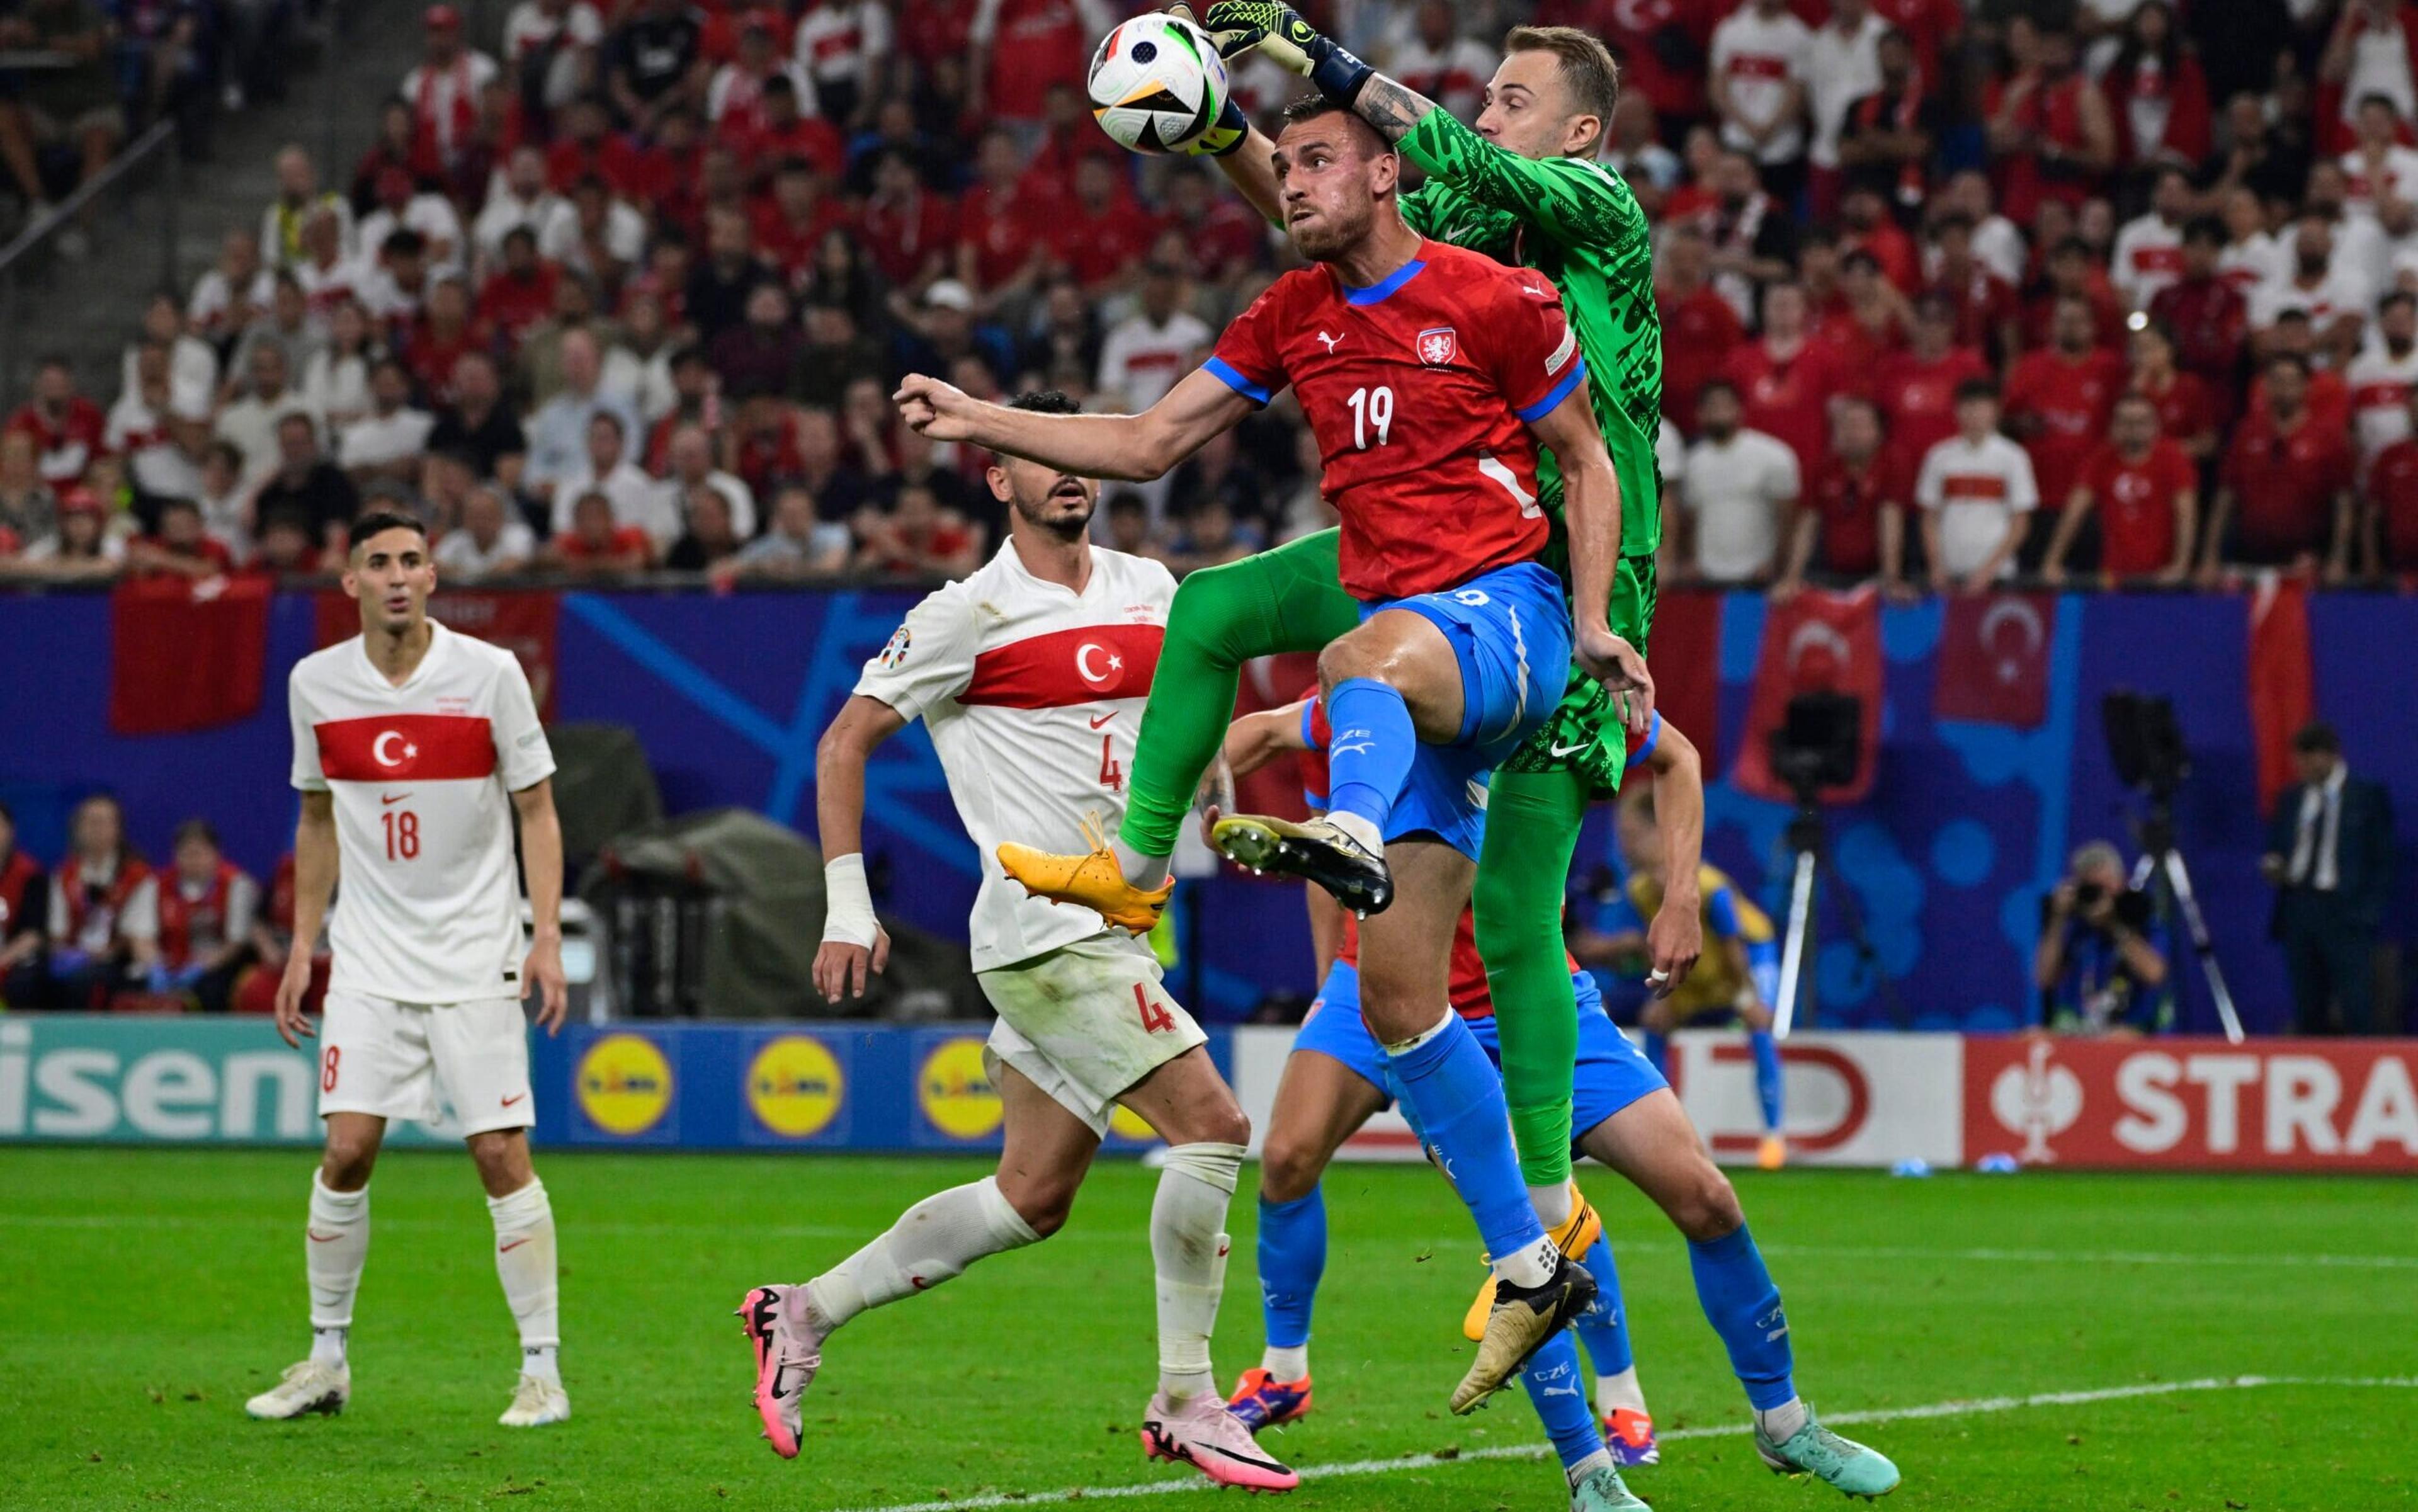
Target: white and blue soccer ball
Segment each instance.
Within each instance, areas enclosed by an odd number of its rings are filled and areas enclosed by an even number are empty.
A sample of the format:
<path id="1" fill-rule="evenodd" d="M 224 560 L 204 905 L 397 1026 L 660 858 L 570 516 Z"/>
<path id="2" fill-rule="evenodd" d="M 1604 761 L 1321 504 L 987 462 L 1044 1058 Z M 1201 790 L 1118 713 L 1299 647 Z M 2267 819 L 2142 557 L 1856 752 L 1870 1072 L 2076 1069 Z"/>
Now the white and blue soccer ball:
<path id="1" fill-rule="evenodd" d="M 1096 121 L 1110 137 L 1133 151 L 1156 154 L 1180 150 L 1214 124 L 1226 106 L 1230 87 L 1226 68 L 1211 38 L 1192 22 L 1172 14 L 1150 13 L 1126 21 L 1110 33 L 1095 53 L 1088 75 L 1088 91 Z"/>

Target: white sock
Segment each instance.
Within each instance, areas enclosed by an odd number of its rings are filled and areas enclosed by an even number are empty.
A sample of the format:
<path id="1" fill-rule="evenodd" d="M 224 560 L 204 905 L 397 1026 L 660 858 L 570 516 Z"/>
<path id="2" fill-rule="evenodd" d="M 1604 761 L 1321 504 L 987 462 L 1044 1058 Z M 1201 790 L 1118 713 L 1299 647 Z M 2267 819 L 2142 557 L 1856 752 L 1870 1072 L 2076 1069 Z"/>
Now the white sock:
<path id="1" fill-rule="evenodd" d="M 1566 1182 L 1542 1185 L 1529 1184 L 1527 1190 L 1537 1213 L 1549 1230 L 1558 1228 L 1569 1221 L 1573 1210 L 1569 1184 Z"/>
<path id="2" fill-rule="evenodd" d="M 559 1302 L 556 1229 L 543 1181 L 534 1178 L 525 1186 L 503 1197 L 487 1199 L 496 1235 L 496 1267 L 509 1306 L 515 1320 L 524 1354 L 524 1372 L 559 1381 L 555 1361 L 559 1338 Z"/>
<path id="3" fill-rule="evenodd" d="M 1618 1409 L 1645 1412 L 1646 1406 L 1634 1365 L 1615 1375 L 1599 1375 L 1596 1389 L 1596 1404 L 1599 1413 L 1606 1415 Z"/>
<path id="4" fill-rule="evenodd" d="M 1155 890 L 1166 879 L 1171 866 L 1170 857 L 1164 856 L 1146 856 L 1119 838 L 1112 838 L 1110 844 L 1127 884 L 1143 891 Z"/>
<path id="5" fill-rule="evenodd" d="M 1558 1264 L 1559 1251 L 1548 1235 L 1539 1239 L 1507 1257 L 1495 1258 L 1492 1263 L 1496 1274 L 1516 1287 L 1525 1289 L 1541 1286 L 1550 1281 Z"/>
<path id="6" fill-rule="evenodd" d="M 1568 1483 L 1573 1489 L 1599 1469 L 1608 1468 L 1614 1463 L 1608 1449 L 1599 1448 L 1579 1461 L 1564 1467 Z"/>
<path id="7" fill-rule="evenodd" d="M 1345 811 L 1335 811 L 1324 816 L 1332 824 L 1371 854 L 1382 857 L 1385 852 L 1385 842 L 1379 827 L 1364 816 Z"/>
<path id="8" fill-rule="evenodd" d="M 1406 1055 L 1448 1031 L 1457 1014 L 1447 1006 L 1443 1016 L 1431 1027 L 1405 1041 L 1385 1043 L 1383 1047 L 1390 1058 Z"/>
<path id="9" fill-rule="evenodd" d="M 1308 1347 L 1306 1343 L 1300 1346 L 1283 1347 L 1268 1346 L 1264 1349 L 1262 1367 L 1271 1380 L 1287 1382 L 1296 1381 L 1308 1376 L 1309 1370 Z"/>
<path id="10" fill-rule="evenodd" d="M 1158 1184 L 1150 1220 L 1151 1245 L 1155 1268 L 1160 1361 L 1160 1388 L 1172 1405 L 1215 1388 L 1209 1341 L 1222 1293 L 1230 1240 L 1222 1229 L 1246 1150 L 1236 1143 L 1197 1142 L 1170 1147 Z"/>
<path id="11" fill-rule="evenodd" d="M 1753 1415 L 1757 1427 L 1769 1441 L 1775 1443 L 1783 1443 L 1804 1428 L 1811 1415 L 1799 1397 L 1792 1397 L 1788 1402 L 1771 1410 L 1756 1410 Z"/>
<path id="12" fill-rule="evenodd" d="M 314 1330 L 313 1359 L 330 1364 L 344 1364 L 354 1301 L 364 1267 L 370 1236 L 368 1189 L 345 1193 L 329 1191 L 314 1171 L 306 1224 L 306 1273 L 311 1297 L 311 1322 Z"/>
<path id="13" fill-rule="evenodd" d="M 559 1385 L 559 1345 L 523 1345 L 522 1373 Z"/>
<path id="14" fill-rule="evenodd" d="M 995 1176 L 933 1195 L 908 1210 L 891 1229 L 808 1284 L 804 1293 L 813 1311 L 834 1330 L 860 1313 L 938 1285 L 961 1274 L 975 1260 L 1033 1243 L 1039 1238 L 999 1190 Z"/>

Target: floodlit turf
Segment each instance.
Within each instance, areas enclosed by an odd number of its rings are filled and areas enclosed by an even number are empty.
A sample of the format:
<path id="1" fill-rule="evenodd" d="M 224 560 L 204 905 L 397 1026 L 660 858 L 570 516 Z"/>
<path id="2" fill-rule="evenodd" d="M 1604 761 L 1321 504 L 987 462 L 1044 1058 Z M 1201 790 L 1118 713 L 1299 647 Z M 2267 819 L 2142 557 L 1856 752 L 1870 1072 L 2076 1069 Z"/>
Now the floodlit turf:
<path id="1" fill-rule="evenodd" d="M 0 1506 L 307 1509 L 501 1505 L 653 1508 L 847 1508 L 1186 1480 L 1190 1473 L 1142 1462 L 1133 1434 L 1155 1352 L 1144 1224 L 1153 1177 L 1126 1163 L 1101 1167 L 1062 1236 L 859 1321 L 835 1340 L 808 1407 L 805 1455 L 784 1465 L 757 1441 L 744 1346 L 730 1310 L 751 1282 L 801 1279 L 886 1223 L 908 1199 L 983 1171 L 970 1159 L 546 1155 L 542 1163 L 560 1227 L 570 1424 L 519 1434 L 496 1428 L 518 1359 L 492 1265 L 490 1227 L 467 1159 L 442 1154 L 389 1156 L 373 1187 L 375 1238 L 354 1337 L 356 1402 L 341 1419 L 255 1425 L 239 1405 L 306 1348 L 301 1232 L 308 1154 L 0 1150 Z M 2348 1512 L 2418 1504 L 2418 1388 L 2339 1381 L 2418 1376 L 2418 1184 L 2380 1181 L 2264 1178 L 1889 1177 L 1795 1172 L 1738 1177 L 1748 1212 L 1787 1297 L 1805 1394 L 1829 1414 L 1904 1413 L 1946 1402 L 2267 1375 L 2328 1382 L 2136 1395 L 1872 1422 L 1852 1431 L 1890 1450 L 1907 1474 L 1894 1509 L 2302 1509 Z M 1314 1347 L 1318 1412 L 1268 1442 L 1304 1471 L 1436 1451 L 1457 1461 L 1306 1480 L 1301 1508 L 1557 1508 L 1564 1505 L 1550 1461 L 1509 1457 L 1538 1434 L 1523 1399 L 1457 1421 L 1443 1407 L 1465 1362 L 1456 1325 L 1477 1274 L 1459 1206 L 1423 1168 L 1348 1167 L 1328 1179 L 1334 1239 Z M 1670 1441 L 1664 1464 L 1630 1477 L 1659 1511 L 1840 1506 L 1828 1489 L 1769 1476 L 1737 1433 L 1744 1405 L 1690 1291 L 1684 1247 L 1643 1200 L 1599 1170 L 1586 1176 L 1618 1240 L 1644 1382 Z M 1219 1360 L 1224 1377 L 1255 1361 L 1260 1342 L 1246 1171 Z M 1147 1505 L 1201 1505 L 1191 1490 Z"/>

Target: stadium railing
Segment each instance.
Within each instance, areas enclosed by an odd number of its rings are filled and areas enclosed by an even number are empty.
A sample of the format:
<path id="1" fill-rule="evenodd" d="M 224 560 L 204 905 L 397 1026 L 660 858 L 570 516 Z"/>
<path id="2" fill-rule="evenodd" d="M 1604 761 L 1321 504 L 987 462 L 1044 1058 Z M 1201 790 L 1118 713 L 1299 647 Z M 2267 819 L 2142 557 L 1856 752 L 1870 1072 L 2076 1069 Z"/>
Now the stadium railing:
<path id="1" fill-rule="evenodd" d="M 57 237 L 72 226 L 107 224 L 112 246 L 124 245 L 130 258 L 148 253 L 158 257 L 160 287 L 176 284 L 182 238 L 181 183 L 182 166 L 176 122 L 161 119 L 127 145 L 106 167 L 26 226 L 0 251 L 0 392 L 21 393 L 31 374 L 18 372 L 18 362 L 31 359 L 18 348 L 28 289 L 39 283 L 55 257 Z M 157 206 L 149 206 L 153 187 L 158 187 Z M 149 215 L 137 216 L 138 206 L 149 207 Z"/>

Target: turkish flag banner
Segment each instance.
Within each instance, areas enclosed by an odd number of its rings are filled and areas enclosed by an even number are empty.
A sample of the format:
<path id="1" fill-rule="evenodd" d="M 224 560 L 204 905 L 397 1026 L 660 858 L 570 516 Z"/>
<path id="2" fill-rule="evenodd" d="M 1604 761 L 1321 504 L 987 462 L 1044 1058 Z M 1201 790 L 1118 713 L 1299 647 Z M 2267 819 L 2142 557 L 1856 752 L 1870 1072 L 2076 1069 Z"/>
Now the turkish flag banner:
<path id="1" fill-rule="evenodd" d="M 541 720 L 551 723 L 556 717 L 555 693 L 559 601 L 551 590 L 472 589 L 443 589 L 432 595 L 426 607 L 429 618 L 451 629 L 511 650 L 524 667 Z M 339 590 L 323 590 L 317 597 L 315 618 L 317 646 L 323 649 L 361 632 L 357 603 Z"/>
<path id="2" fill-rule="evenodd" d="M 1822 802 L 1855 802 L 1867 796 L 1875 780 L 1883 689 L 1878 587 L 1869 585 L 1848 593 L 1805 591 L 1768 609 L 1749 709 L 1748 725 L 1731 774 L 1740 789 L 1758 797 L 1785 802 L 1794 795 L 1770 767 L 1770 736 L 1783 726 L 1790 699 L 1804 693 L 1835 693 L 1858 697 L 1861 707 L 1856 779 L 1851 784 L 1819 790 Z"/>
<path id="3" fill-rule="evenodd" d="M 240 721 L 257 711 L 262 701 L 272 585 L 265 578 L 238 576 L 195 580 L 178 576 L 154 576 L 123 580 L 113 592 L 111 728 L 120 736 L 188 732 Z"/>
<path id="4" fill-rule="evenodd" d="M 2292 736 L 2314 718 L 2314 664 L 2308 610 L 2309 583 L 2304 573 L 2261 573 L 2250 606 L 2247 688 L 2260 812 L 2271 809 L 2279 792 L 2297 781 L 2291 746 Z"/>
<path id="5" fill-rule="evenodd" d="M 2418 1041 L 2260 1039 L 2239 1046 L 2218 1038 L 2104 1039 L 1972 1036 L 1965 1040 L 1964 1137 L 1966 1162 L 2003 1152 L 2028 1165 L 2077 1168 L 2178 1168 L 2411 1170 L 2418 1168 Z"/>
<path id="6" fill-rule="evenodd" d="M 1722 594 L 1708 591 L 1678 590 L 1660 597 L 1646 649 L 1649 667 L 1656 683 L 1656 708 L 1665 721 L 1684 733 L 1708 761 L 1719 748 L 1717 722 L 1721 682 L 1720 647 Z"/>
<path id="7" fill-rule="evenodd" d="M 1956 596 L 1948 599 L 1938 647 L 1933 712 L 1937 719 L 1983 723 L 2028 728 L 2040 725 L 2046 714 L 2049 651 L 2055 625 L 2055 596 L 2042 593 L 1996 593 Z"/>

